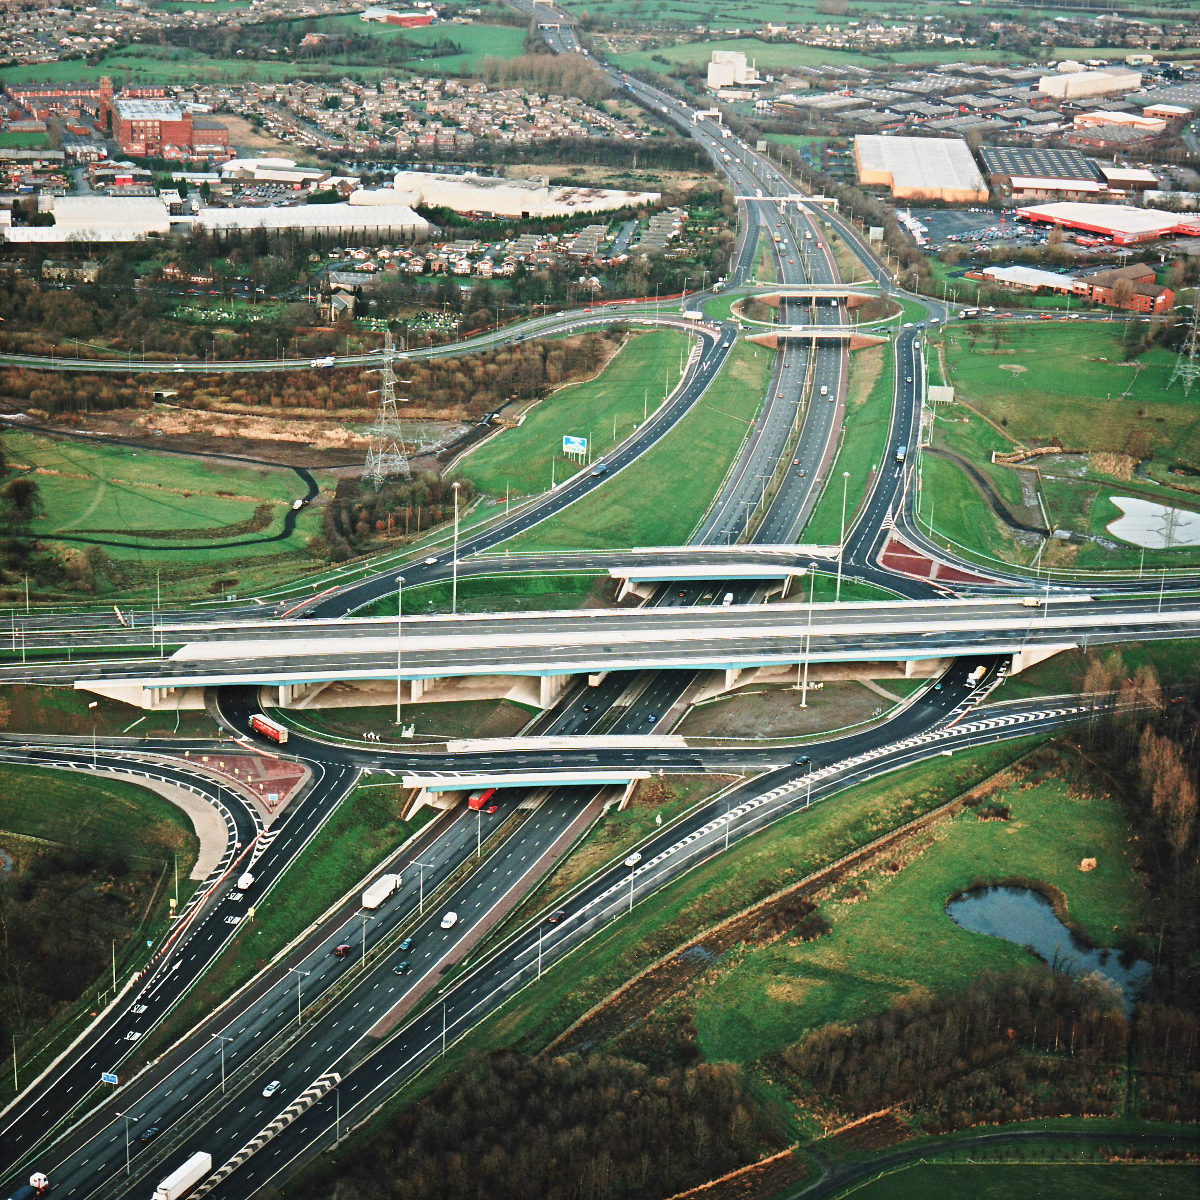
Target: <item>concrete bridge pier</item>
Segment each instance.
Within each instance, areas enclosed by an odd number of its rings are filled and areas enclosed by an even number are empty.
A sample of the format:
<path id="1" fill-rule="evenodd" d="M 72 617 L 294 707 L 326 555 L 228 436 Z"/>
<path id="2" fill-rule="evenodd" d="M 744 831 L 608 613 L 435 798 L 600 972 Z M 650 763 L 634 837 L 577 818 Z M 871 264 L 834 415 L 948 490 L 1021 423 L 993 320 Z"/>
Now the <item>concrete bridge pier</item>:
<path id="1" fill-rule="evenodd" d="M 543 709 L 548 709 L 557 701 L 570 685 L 574 677 L 569 675 L 539 676 L 539 689 L 538 704 Z"/>

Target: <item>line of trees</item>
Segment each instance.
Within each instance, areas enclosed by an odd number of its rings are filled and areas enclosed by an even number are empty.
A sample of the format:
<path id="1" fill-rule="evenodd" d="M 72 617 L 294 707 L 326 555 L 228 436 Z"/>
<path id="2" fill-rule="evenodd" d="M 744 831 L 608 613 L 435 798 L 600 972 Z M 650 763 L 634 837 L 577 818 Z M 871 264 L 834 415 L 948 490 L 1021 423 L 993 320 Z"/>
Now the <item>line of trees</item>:
<path id="1" fill-rule="evenodd" d="M 644 1200 L 659 1200 L 753 1160 L 763 1148 L 781 1149 L 783 1132 L 766 1118 L 739 1068 L 729 1063 L 652 1072 L 640 1065 L 605 1055 L 532 1059 L 511 1050 L 489 1055 L 450 1078 L 425 1099 L 404 1111 L 367 1145 L 327 1167 L 315 1185 L 335 1200 Z"/>
<path id="2" fill-rule="evenodd" d="M 422 473 L 409 480 L 386 481 L 377 491 L 356 479 L 340 481 L 334 496 L 323 510 L 323 529 L 330 561 L 341 562 L 366 551 L 374 543 L 384 540 L 419 536 L 421 532 L 452 519 L 454 496 L 452 483 L 431 473 Z M 472 502 L 475 492 L 469 480 L 462 480 L 459 487 L 460 512 Z"/>

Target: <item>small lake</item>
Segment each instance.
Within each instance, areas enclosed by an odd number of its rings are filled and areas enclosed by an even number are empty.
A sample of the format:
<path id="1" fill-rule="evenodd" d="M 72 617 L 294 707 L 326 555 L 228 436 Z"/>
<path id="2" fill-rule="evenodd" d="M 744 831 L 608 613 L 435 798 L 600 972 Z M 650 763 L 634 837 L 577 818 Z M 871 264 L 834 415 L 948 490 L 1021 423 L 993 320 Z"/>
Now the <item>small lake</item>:
<path id="1" fill-rule="evenodd" d="M 947 914 L 962 928 L 1007 940 L 1030 950 L 1058 971 L 1077 977 L 1094 972 L 1112 981 L 1120 992 L 1124 1007 L 1130 1011 L 1151 972 L 1151 965 L 1147 962 L 1116 950 L 1090 948 L 1058 919 L 1050 902 L 1039 893 L 1029 888 L 1013 886 L 996 886 L 971 890 L 946 905 Z"/>

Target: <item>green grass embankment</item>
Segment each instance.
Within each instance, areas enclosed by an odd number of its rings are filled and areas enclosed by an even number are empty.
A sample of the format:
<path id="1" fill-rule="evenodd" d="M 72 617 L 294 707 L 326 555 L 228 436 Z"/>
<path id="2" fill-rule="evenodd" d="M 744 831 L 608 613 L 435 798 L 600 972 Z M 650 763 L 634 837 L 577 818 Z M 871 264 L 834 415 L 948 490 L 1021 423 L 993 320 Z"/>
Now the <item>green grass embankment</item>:
<path id="1" fill-rule="evenodd" d="M 507 544 L 513 550 L 581 549 L 684 544 L 707 509 L 746 436 L 765 394 L 774 362 L 774 351 L 745 342 L 737 344 L 716 381 L 677 426 L 646 454 L 572 506 Z"/>
<path id="2" fill-rule="evenodd" d="M 634 334 L 594 380 L 567 386 L 529 408 L 521 424 L 494 435 L 461 460 L 456 473 L 470 480 L 479 490 L 497 497 L 534 495 L 549 489 L 553 475 L 559 481 L 578 471 L 578 462 L 562 455 L 563 435 L 588 436 L 593 458 L 598 458 L 641 425 L 645 412 L 653 412 L 679 381 L 681 356 L 690 340 L 684 334 L 664 329 Z"/>

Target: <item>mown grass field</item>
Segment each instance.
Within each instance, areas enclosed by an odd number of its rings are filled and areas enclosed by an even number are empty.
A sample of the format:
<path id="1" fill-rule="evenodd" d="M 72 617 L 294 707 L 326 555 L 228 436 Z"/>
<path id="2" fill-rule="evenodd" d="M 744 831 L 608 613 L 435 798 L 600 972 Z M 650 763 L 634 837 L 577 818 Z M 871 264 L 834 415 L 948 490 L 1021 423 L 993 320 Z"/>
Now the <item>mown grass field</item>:
<path id="1" fill-rule="evenodd" d="M 1192 1200 L 1200 1183 L 1200 1169 L 1193 1165 L 1162 1165 L 1112 1162 L 1101 1164 L 1028 1163 L 1017 1164 L 1001 1163 L 957 1164 L 922 1163 L 885 1175 L 842 1194 L 840 1200 L 943 1200 L 1035 1200 L 1046 1196 L 1067 1200 L 1126 1200 L 1138 1196 L 1156 1200 Z"/>
<path id="2" fill-rule="evenodd" d="M 5 438 L 12 463 L 33 473 L 45 512 L 32 523 L 34 533 L 84 554 L 91 552 L 129 567 L 161 569 L 164 584 L 186 574 L 191 596 L 197 595 L 197 576 L 209 571 L 230 575 L 263 560 L 302 556 L 307 563 L 306 541 L 320 530 L 320 516 L 312 507 L 300 511 L 292 534 L 281 536 L 292 502 L 305 494 L 307 487 L 295 473 L 285 468 L 229 465 L 193 457 L 14 431 Z"/>
<path id="3" fill-rule="evenodd" d="M 1131 441 L 1144 442 L 1149 452 L 1200 467 L 1200 410 L 1179 384 L 1167 387 L 1175 355 L 1156 346 L 1130 364 L 1122 348 L 1123 322 L 1031 322 L 986 328 L 979 321 L 946 329 L 945 354 L 949 375 L 961 398 L 1003 427 L 1010 440 L 1038 446 L 1057 436 L 1067 449 L 1139 453 Z"/>
<path id="4" fill-rule="evenodd" d="M 406 70 L 436 74 L 450 73 L 457 74 L 474 72 L 484 57 L 515 57 L 522 54 L 526 30 L 522 26 L 483 24 L 438 24 L 415 28 L 405 28 L 361 21 L 357 14 L 319 18 L 311 23 L 321 30 L 338 29 L 421 47 L 448 40 L 461 47 L 460 54 L 423 58 L 406 58 L 399 66 Z"/>
<path id="5" fill-rule="evenodd" d="M 561 454 L 563 435 L 589 436 L 593 458 L 598 458 L 631 433 L 641 423 L 647 404 L 651 413 L 679 381 L 681 350 L 685 355 L 689 340 L 685 334 L 663 329 L 633 335 L 595 379 L 564 387 L 530 408 L 522 424 L 493 436 L 460 461 L 456 473 L 468 479 L 480 490 L 502 498 L 508 488 L 513 496 L 528 496 L 549 489 L 553 471 L 559 481 L 578 471 L 578 463 Z"/>
<path id="6" fill-rule="evenodd" d="M 182 710 L 143 711 L 131 705 L 64 686 L 8 685 L 0 687 L 0 727 L 29 734 L 62 734 L 90 736 L 94 728 L 99 736 L 129 732 L 137 736 L 174 735 L 203 737 L 220 736 L 222 729 L 206 712 Z M 11 652 L 11 639 L 7 645 Z"/>
<path id="7" fill-rule="evenodd" d="M 1027 878 L 1043 881 L 1065 895 L 1070 922 L 1098 945 L 1111 945 L 1131 934 L 1146 900 L 1135 875 L 1127 828 L 1117 803 L 1097 787 L 1081 784 L 1078 773 L 1066 767 L 1042 770 L 988 798 L 1012 808 L 1011 821 L 983 821 L 971 810 L 938 827 L 921 853 L 896 874 L 873 869 L 820 906 L 833 931 L 816 941 L 792 946 L 785 940 L 736 954 L 696 996 L 696 1023 L 702 1048 L 709 1060 L 751 1061 L 795 1041 L 802 1032 L 833 1021 L 850 1023 L 884 1010 L 904 996 L 961 989 L 986 970 L 1006 970 L 1032 961 L 1029 953 L 1014 943 L 962 930 L 943 911 L 951 895 L 981 879 Z M 1079 862 L 1090 856 L 1098 861 L 1095 871 L 1080 872 Z"/>
<path id="8" fill-rule="evenodd" d="M 199 849 L 191 822 L 183 812 L 152 791 L 124 782 L 65 771 L 0 764 L 0 831 L 43 839 L 79 849 L 161 866 L 177 853 L 181 879 L 187 878 Z"/>
<path id="9" fill-rule="evenodd" d="M 1066 451 L 1121 456 L 1120 462 L 1145 461 L 1150 476 L 1161 484 L 1187 479 L 1173 472 L 1200 468 L 1200 413 L 1179 385 L 1168 386 L 1174 355 L 1156 348 L 1128 363 L 1122 347 L 1123 322 L 1027 323 L 991 327 L 975 323 L 945 329 L 942 371 L 963 403 L 938 411 L 933 444 L 970 460 L 1010 506 L 1022 504 L 1018 473 L 991 461 L 993 453 L 1048 444 L 1056 437 Z M 1037 548 L 1036 539 L 1018 537 L 999 519 L 977 487 L 955 463 L 924 454 L 922 514 L 938 534 L 983 555 L 1006 562 L 1027 562 Z M 1105 473 L 1105 461 L 1092 458 L 1069 470 L 1043 463 L 1041 493 L 1052 526 L 1110 539 L 1106 525 L 1120 515 L 1109 496 L 1126 493 L 1195 509 L 1195 495 Z M 1142 559 L 1139 547 L 1051 544 L 1046 562 L 1081 567 L 1136 567 Z M 1196 548 L 1180 547 L 1167 551 L 1147 549 L 1145 562 L 1185 564 L 1195 560 Z"/>
<path id="10" fill-rule="evenodd" d="M 514 549 L 606 548 L 684 544 L 711 501 L 747 433 L 765 393 L 774 358 L 773 352 L 747 342 L 736 345 L 719 377 L 687 416 L 650 451 L 571 507 L 507 544 Z"/>
<path id="11" fill-rule="evenodd" d="M 850 369 L 843 433 L 838 455 L 823 493 L 804 530 L 804 540 L 816 544 L 836 545 L 841 533 L 843 482 L 847 483 L 846 527 L 852 526 L 857 502 L 865 500 L 872 479 L 885 458 L 892 414 L 894 349 L 890 343 L 860 350 L 850 355 Z M 842 480 L 845 471 L 850 471 L 849 481 Z"/>

